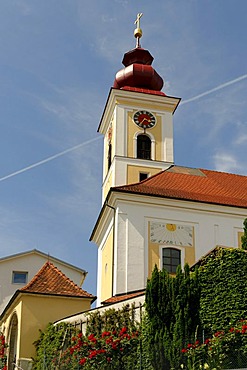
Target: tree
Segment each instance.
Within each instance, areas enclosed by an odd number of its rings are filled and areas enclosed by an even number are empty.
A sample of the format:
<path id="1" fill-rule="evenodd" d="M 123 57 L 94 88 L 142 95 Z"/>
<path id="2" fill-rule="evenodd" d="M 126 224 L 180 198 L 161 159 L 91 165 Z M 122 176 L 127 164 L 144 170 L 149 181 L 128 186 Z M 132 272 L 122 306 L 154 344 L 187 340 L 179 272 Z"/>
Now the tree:
<path id="1" fill-rule="evenodd" d="M 168 274 L 167 270 L 158 271 L 156 266 L 149 281 L 148 279 L 146 294 L 146 310 L 148 318 L 148 323 L 147 328 L 149 335 L 149 339 L 147 344 L 149 348 L 150 360 L 155 370 L 176 369 L 180 368 L 182 362 L 182 349 L 184 345 L 184 341 L 194 339 L 199 323 L 199 288 L 197 271 L 191 274 L 188 265 L 186 265 L 183 272 L 179 265 L 175 278 Z"/>

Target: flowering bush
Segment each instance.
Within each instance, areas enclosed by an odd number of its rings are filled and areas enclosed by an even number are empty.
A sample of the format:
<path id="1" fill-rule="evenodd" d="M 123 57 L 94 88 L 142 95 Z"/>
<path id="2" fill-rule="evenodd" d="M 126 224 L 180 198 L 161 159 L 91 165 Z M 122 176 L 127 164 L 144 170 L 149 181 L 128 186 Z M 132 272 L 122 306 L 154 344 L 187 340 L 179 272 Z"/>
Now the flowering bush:
<path id="1" fill-rule="evenodd" d="M 39 370 L 44 368 L 44 364 L 49 369 L 69 370 L 107 369 L 112 370 L 121 368 L 121 370 L 134 370 L 137 366 L 140 356 L 138 352 L 140 347 L 140 337 L 138 333 L 140 330 L 140 325 L 135 319 L 135 307 L 127 305 L 118 310 L 108 309 L 102 312 L 90 312 L 85 322 L 81 322 L 79 332 L 76 326 L 66 323 L 62 323 L 56 326 L 50 323 L 45 330 L 40 334 L 40 338 L 35 342 L 36 354 L 33 365 L 33 370 Z"/>
<path id="2" fill-rule="evenodd" d="M 186 348 L 182 348 L 182 352 L 186 359 L 186 366 L 182 364 L 182 368 L 186 368 L 187 370 L 202 369 L 208 369 L 219 370 L 223 368 L 241 367 L 246 364 L 247 354 L 247 320 L 241 320 L 234 326 L 225 331 L 217 331 L 212 337 L 207 339 L 201 344 L 198 340 L 194 343 L 189 343 Z"/>
<path id="3" fill-rule="evenodd" d="M 1 332 L 0 334 L 0 369 L 5 370 L 7 370 L 7 359 L 6 352 L 7 344 L 5 338 L 5 337 Z"/>
<path id="4" fill-rule="evenodd" d="M 53 360 L 54 367 L 59 367 L 60 369 L 67 368 L 68 364 L 72 368 L 78 369 L 78 365 L 83 369 L 123 369 L 133 369 L 136 360 L 136 356 L 131 356 L 131 364 L 129 362 L 131 354 L 136 353 L 138 344 L 138 332 L 129 332 L 127 328 L 124 327 L 120 330 L 106 331 L 102 332 L 101 336 L 96 337 L 93 333 L 87 336 L 80 333 L 72 338 L 72 344 L 62 353 L 61 357 Z"/>

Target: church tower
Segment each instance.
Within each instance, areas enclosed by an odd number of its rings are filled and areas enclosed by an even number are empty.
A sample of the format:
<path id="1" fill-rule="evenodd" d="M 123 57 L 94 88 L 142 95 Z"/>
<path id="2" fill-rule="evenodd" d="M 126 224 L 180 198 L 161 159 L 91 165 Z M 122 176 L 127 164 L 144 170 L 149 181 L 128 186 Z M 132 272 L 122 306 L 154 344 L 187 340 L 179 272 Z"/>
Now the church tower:
<path id="1" fill-rule="evenodd" d="M 139 182 L 154 174 L 166 169 L 174 163 L 173 144 L 173 114 L 181 99 L 167 96 L 161 90 L 163 86 L 163 80 L 152 66 L 153 58 L 149 51 L 144 49 L 140 45 L 140 40 L 142 33 L 140 26 L 140 19 L 143 13 L 138 13 L 134 34 L 136 38 L 136 47 L 125 54 L 122 62 L 125 67 L 116 74 L 114 84 L 110 91 L 98 131 L 104 135 L 103 176 L 102 201 L 104 201 L 111 187 Z"/>
<path id="2" fill-rule="evenodd" d="M 161 90 L 164 82 L 152 66 L 153 58 L 148 50 L 141 48 L 140 41 L 142 34 L 140 27 L 140 19 L 142 14 L 138 14 L 135 28 L 136 47 L 125 54 L 123 60 L 124 68 L 116 74 L 114 85 L 111 89 L 99 127 L 99 132 L 104 135 L 103 175 L 103 205 L 90 238 L 98 247 L 98 275 L 97 288 L 98 305 L 115 303 L 144 293 L 147 280 L 151 275 L 155 265 L 174 274 L 178 265 L 183 266 L 187 263 L 191 266 L 200 258 L 218 245 L 230 247 L 239 247 L 243 221 L 246 216 L 247 198 L 247 177 L 196 168 L 182 167 L 174 164 L 173 147 L 173 115 L 181 99 L 168 96 Z"/>
<path id="3" fill-rule="evenodd" d="M 138 208 L 146 202 L 139 198 L 137 204 L 131 196 L 127 195 L 127 203 L 122 201 L 122 196 L 118 197 L 117 187 L 145 182 L 153 176 L 169 168 L 174 164 L 173 141 L 173 115 L 180 101 L 179 98 L 167 96 L 162 90 L 163 80 L 152 66 L 153 58 L 149 51 L 141 47 L 140 42 L 142 31 L 140 27 L 140 19 L 143 13 L 139 13 L 135 22 L 136 26 L 134 33 L 136 40 L 135 48 L 125 53 L 122 61 L 124 68 L 117 72 L 113 86 L 110 91 L 99 126 L 98 131 L 104 135 L 102 206 L 100 214 L 91 235 L 90 240 L 95 242 L 98 247 L 98 276 L 97 287 L 98 305 L 114 296 L 127 292 L 144 289 L 151 264 L 148 260 L 147 251 L 147 240 L 146 221 L 142 221 L 147 210 L 145 205 L 143 210 Z M 128 205 L 136 209 L 132 212 L 127 211 Z M 141 224 L 135 227 L 136 220 Z"/>

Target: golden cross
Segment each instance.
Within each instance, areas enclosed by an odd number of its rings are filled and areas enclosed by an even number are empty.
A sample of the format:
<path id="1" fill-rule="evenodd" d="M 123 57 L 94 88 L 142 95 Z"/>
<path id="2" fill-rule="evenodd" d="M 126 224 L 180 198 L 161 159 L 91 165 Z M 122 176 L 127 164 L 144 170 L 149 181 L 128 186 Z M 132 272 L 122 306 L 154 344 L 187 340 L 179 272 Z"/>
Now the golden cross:
<path id="1" fill-rule="evenodd" d="M 137 28 L 140 28 L 140 19 L 143 15 L 143 13 L 138 13 L 137 16 L 137 18 L 134 23 L 135 24 L 137 25 Z"/>

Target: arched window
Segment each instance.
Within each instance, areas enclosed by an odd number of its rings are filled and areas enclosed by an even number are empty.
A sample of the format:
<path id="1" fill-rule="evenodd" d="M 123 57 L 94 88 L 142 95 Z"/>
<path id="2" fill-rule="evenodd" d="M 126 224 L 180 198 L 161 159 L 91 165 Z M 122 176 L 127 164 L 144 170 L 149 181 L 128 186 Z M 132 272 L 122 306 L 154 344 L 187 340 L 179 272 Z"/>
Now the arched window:
<path id="1" fill-rule="evenodd" d="M 16 314 L 15 312 L 11 319 L 9 329 L 9 336 L 8 343 L 9 341 L 8 356 L 8 369 L 12 369 L 14 368 L 13 366 L 16 362 L 17 346 L 18 326 L 18 319 Z"/>
<path id="2" fill-rule="evenodd" d="M 180 265 L 181 265 L 181 251 L 177 249 L 173 248 L 162 248 L 162 265 L 163 269 L 165 269 L 170 273 L 176 273 L 177 266 Z"/>
<path id="3" fill-rule="evenodd" d="M 146 159 L 151 159 L 151 140 L 147 135 L 143 134 L 137 136 L 137 158 Z"/>

